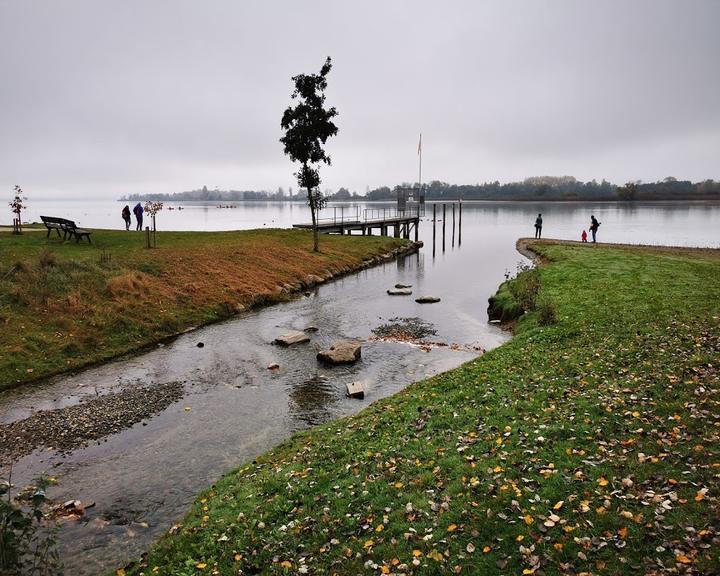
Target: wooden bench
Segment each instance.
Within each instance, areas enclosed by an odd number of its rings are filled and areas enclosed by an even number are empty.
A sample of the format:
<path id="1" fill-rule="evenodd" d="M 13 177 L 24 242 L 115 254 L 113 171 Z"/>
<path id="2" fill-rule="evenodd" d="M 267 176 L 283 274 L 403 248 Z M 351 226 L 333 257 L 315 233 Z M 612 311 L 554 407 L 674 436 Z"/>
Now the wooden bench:
<path id="1" fill-rule="evenodd" d="M 90 234 L 91 236 L 92 232 L 77 227 L 73 221 L 67 220 L 64 228 L 68 233 L 70 238 L 75 237 L 76 239 L 76 243 L 78 243 L 83 236 L 88 238 L 88 243 L 91 243 Z"/>
<path id="2" fill-rule="evenodd" d="M 46 237 L 50 237 L 49 236 L 53 229 L 57 232 L 58 237 L 60 237 L 60 232 L 63 231 L 63 240 L 67 236 L 67 232 L 64 227 L 66 222 L 68 222 L 66 219 L 53 217 L 41 216 L 40 217 L 47 229 L 47 233 Z"/>
<path id="3" fill-rule="evenodd" d="M 48 231 L 46 237 L 48 237 L 53 229 L 57 232 L 58 237 L 60 237 L 60 231 L 63 231 L 63 240 L 75 237 L 77 244 L 82 237 L 87 237 L 89 243 L 91 243 L 90 235 L 93 233 L 91 232 L 77 227 L 74 221 L 62 218 L 41 216 L 41 219 L 45 225 Z"/>

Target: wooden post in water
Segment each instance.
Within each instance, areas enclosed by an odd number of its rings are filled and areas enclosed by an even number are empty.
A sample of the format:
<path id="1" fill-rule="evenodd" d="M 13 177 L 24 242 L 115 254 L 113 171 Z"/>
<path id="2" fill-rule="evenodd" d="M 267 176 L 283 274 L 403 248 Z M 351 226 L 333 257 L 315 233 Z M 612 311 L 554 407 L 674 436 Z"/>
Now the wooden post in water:
<path id="1" fill-rule="evenodd" d="M 454 247 L 455 243 L 455 203 L 453 203 L 452 206 L 452 235 L 451 246 Z"/>
<path id="2" fill-rule="evenodd" d="M 446 233 L 445 235 L 446 225 L 446 205 L 447 204 L 443 203 L 442 228 L 442 247 L 443 253 L 445 250 L 445 239 Z"/>
<path id="3" fill-rule="evenodd" d="M 436 204 L 433 204 L 433 215 L 432 219 L 433 225 L 433 231 L 432 235 L 433 241 L 433 257 L 435 257 L 436 241 Z"/>
<path id="4" fill-rule="evenodd" d="M 461 242 L 462 220 L 462 201 L 460 198 L 459 203 L 459 213 L 458 234 L 458 246 L 461 246 Z"/>

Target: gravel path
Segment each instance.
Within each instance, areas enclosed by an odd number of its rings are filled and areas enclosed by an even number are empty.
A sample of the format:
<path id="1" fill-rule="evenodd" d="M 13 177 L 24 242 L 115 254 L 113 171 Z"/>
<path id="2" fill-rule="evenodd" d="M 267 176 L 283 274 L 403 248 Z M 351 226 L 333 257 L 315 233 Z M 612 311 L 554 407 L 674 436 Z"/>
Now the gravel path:
<path id="1" fill-rule="evenodd" d="M 150 418 L 181 398 L 184 392 L 183 385 L 178 381 L 149 387 L 134 388 L 93 398 L 80 404 L 58 409 L 38 412 L 27 418 L 5 425 L 0 425 L 0 465 L 8 464 L 40 447 L 51 447 L 61 452 L 68 452 L 87 443 L 131 427 L 138 422 Z"/>

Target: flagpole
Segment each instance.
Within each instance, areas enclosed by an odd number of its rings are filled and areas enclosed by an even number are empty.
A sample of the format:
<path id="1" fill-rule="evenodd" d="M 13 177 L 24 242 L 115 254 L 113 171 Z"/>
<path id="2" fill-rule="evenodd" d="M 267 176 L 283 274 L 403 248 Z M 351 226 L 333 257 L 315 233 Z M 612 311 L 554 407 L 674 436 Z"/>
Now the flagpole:
<path id="1" fill-rule="evenodd" d="M 419 156 L 419 193 L 422 187 L 422 176 L 421 178 L 422 170 L 422 133 L 420 133 L 420 137 L 418 150 Z"/>

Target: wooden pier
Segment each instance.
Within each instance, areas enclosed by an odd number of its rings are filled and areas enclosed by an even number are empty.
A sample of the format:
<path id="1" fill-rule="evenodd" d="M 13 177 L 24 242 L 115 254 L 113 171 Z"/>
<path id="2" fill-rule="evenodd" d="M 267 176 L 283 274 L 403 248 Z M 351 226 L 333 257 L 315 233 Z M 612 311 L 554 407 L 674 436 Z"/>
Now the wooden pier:
<path id="1" fill-rule="evenodd" d="M 400 210 L 393 208 L 383 208 L 363 209 L 362 216 L 356 208 L 354 212 L 345 210 L 344 207 L 334 208 L 333 217 L 319 218 L 317 223 L 318 231 L 327 234 L 351 234 L 355 231 L 359 231 L 361 235 L 371 235 L 375 233 L 387 237 L 391 228 L 393 237 L 410 239 L 411 233 L 414 233 L 414 240 L 418 241 L 418 228 L 422 210 L 417 206 L 411 206 L 404 210 Z M 293 224 L 293 228 L 304 229 L 312 229 L 312 223 Z"/>

